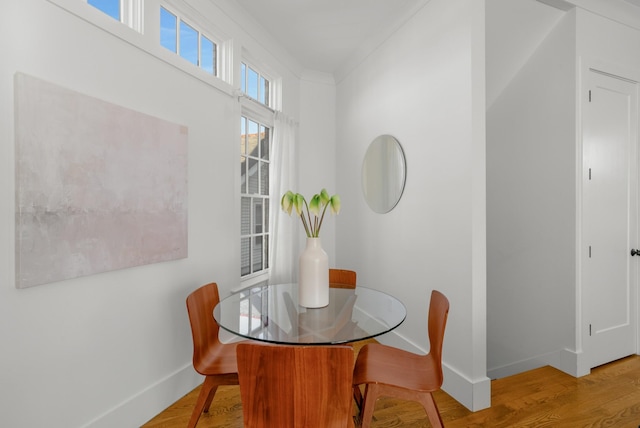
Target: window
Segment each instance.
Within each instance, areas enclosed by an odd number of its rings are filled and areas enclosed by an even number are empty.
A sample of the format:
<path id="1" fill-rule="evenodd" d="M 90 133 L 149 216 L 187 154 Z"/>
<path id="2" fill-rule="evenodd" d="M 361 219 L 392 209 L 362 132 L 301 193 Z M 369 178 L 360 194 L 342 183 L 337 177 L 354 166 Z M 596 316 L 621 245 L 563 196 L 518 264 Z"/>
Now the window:
<path id="1" fill-rule="evenodd" d="M 162 6 L 160 9 L 160 42 L 163 47 L 179 55 L 183 58 L 213 75 L 217 77 L 217 55 L 218 45 L 210 38 L 206 36 L 197 28 L 181 19 L 178 15 L 171 12 Z"/>
<path id="2" fill-rule="evenodd" d="M 240 161 L 241 181 L 241 277 L 264 272 L 269 268 L 268 262 L 269 258 L 269 206 L 270 202 L 269 187 L 269 180 L 271 131 L 269 127 L 243 115 L 241 119 L 241 131 L 240 135 L 241 155 Z"/>
<path id="3" fill-rule="evenodd" d="M 88 4 L 92 5 L 118 21 L 121 21 L 121 17 L 120 0 L 88 0 Z"/>
<path id="4" fill-rule="evenodd" d="M 241 65 L 241 90 L 250 97 L 258 101 L 266 106 L 270 106 L 270 81 L 267 79 L 257 71 L 243 62 Z"/>
<path id="5" fill-rule="evenodd" d="M 142 33 L 142 16 L 143 0 L 85 0 L 87 4 L 99 10 L 121 23 L 141 33 Z"/>

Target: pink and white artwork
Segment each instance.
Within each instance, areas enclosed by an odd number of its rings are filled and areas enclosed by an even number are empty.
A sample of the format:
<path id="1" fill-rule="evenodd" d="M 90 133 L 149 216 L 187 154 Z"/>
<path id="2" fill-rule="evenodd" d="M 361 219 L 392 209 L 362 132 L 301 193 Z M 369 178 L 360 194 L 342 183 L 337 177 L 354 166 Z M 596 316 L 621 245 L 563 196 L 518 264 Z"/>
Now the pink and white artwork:
<path id="1" fill-rule="evenodd" d="M 23 288 L 113 270 L 183 258 L 187 258 L 187 156 L 188 132 L 186 127 L 93 98 L 23 74 L 15 74 L 16 197 L 16 288 Z"/>

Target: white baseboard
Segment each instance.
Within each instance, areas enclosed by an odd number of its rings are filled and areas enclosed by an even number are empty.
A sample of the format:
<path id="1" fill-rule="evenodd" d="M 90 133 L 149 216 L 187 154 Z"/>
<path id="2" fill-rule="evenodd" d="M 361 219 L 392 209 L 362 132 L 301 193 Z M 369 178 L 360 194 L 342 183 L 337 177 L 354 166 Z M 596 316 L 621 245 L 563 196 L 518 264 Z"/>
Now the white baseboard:
<path id="1" fill-rule="evenodd" d="M 115 427 L 126 428 L 138 428 L 202 383 L 203 377 L 194 370 L 192 364 L 189 364 L 153 384 L 144 390 L 128 399 L 82 426 L 82 428 L 111 428 Z"/>
<path id="2" fill-rule="evenodd" d="M 490 378 L 486 376 L 474 381 L 469 379 L 449 366 L 443 360 L 443 367 L 444 381 L 442 389 L 467 408 L 472 411 L 478 411 L 490 407 L 491 403 L 491 382 Z M 415 344 L 395 332 L 391 332 L 376 338 L 379 342 L 389 346 L 394 346 L 415 353 L 424 353 L 427 351 L 422 349 Z"/>
<path id="3" fill-rule="evenodd" d="M 81 428 L 135 428 L 139 427 L 177 401 L 187 393 L 202 383 L 203 377 L 195 372 L 191 362 L 135 395 L 83 425 Z M 443 390 L 470 410 L 475 411 L 490 407 L 491 391 L 490 379 L 485 377 L 475 381 L 470 380 L 443 362 L 444 381 Z M 417 353 L 427 352 L 396 333 L 392 332 L 377 338 L 381 343 Z"/>
<path id="4" fill-rule="evenodd" d="M 581 367 L 581 354 L 567 349 L 563 349 L 557 351 L 537 356 L 488 370 L 487 373 L 491 379 L 498 379 L 549 365 L 570 375 L 576 377 L 583 376 L 589 374 L 590 370 Z"/>
<path id="5" fill-rule="evenodd" d="M 508 364 L 498 367 L 492 368 L 487 370 L 487 374 L 490 379 L 498 379 L 510 376 L 527 371 L 536 369 L 543 366 L 550 365 L 549 360 L 553 359 L 551 355 L 542 355 Z"/>

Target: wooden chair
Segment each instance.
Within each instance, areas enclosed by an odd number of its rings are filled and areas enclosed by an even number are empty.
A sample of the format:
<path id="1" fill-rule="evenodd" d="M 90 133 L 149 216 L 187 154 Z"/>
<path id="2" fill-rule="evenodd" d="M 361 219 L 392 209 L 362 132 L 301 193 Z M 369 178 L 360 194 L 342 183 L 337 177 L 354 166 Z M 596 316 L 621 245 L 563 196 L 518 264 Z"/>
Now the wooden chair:
<path id="1" fill-rule="evenodd" d="M 191 328 L 194 348 L 193 357 L 193 365 L 196 371 L 205 376 L 204 381 L 190 420 L 188 424 L 189 428 L 195 427 L 203 411 L 207 413 L 219 385 L 238 385 L 236 350 L 237 343 L 224 344 L 219 341 L 219 327 L 213 316 L 213 309 L 219 301 L 219 295 L 217 283 L 210 283 L 199 288 L 188 296 L 186 302 Z"/>
<path id="2" fill-rule="evenodd" d="M 237 356 L 244 424 L 244 428 L 337 428 L 354 427 L 352 399 L 352 383 L 354 355 L 353 348 L 346 346 L 317 346 L 271 345 L 254 344 L 246 342 L 237 346 Z"/>
<path id="3" fill-rule="evenodd" d="M 443 427 L 443 423 L 432 393 L 440 389 L 443 382 L 442 361 L 442 345 L 449 308 L 449 301 L 441 292 L 432 290 L 428 318 L 428 330 L 430 349 L 428 355 L 420 355 L 380 344 L 367 344 L 359 352 L 354 371 L 354 397 L 361 410 L 362 428 L 369 427 L 373 416 L 376 400 L 381 396 L 388 396 L 420 402 L 425 409 L 432 427 Z M 359 387 L 361 383 L 365 385 L 364 401 Z"/>
<path id="4" fill-rule="evenodd" d="M 356 288 L 356 272 L 351 270 L 337 269 L 329 269 L 329 281 L 330 287 L 337 288 Z"/>

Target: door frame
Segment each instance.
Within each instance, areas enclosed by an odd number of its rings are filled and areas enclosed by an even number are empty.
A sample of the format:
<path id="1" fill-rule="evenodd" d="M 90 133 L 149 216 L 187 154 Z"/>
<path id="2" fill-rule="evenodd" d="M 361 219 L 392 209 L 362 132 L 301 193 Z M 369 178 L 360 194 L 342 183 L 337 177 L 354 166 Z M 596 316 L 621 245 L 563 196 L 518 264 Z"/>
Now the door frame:
<path id="1" fill-rule="evenodd" d="M 579 377 L 589 374 L 591 370 L 590 363 L 585 351 L 584 338 L 588 331 L 584 310 L 585 300 L 582 277 L 583 267 L 582 262 L 585 250 L 582 238 L 583 216 L 582 212 L 584 171 L 583 164 L 583 140 L 584 112 L 589 102 L 588 93 L 590 86 L 590 73 L 595 72 L 631 82 L 635 84 L 638 103 L 640 104 L 640 69 L 622 66 L 604 60 L 580 56 L 578 60 L 577 104 L 578 108 L 576 120 L 576 261 L 576 328 L 575 332 L 576 354 L 576 370 L 575 375 Z M 634 318 L 636 340 L 635 353 L 640 355 L 640 305 L 638 269 L 638 263 L 636 263 L 634 280 L 631 286 L 635 305 Z M 640 215 L 640 131 L 636 143 L 637 182 L 635 184 L 635 190 L 638 201 L 638 214 L 635 220 L 636 235 L 630 241 L 635 249 L 640 245 L 639 237 Z M 640 130 L 640 105 L 638 105 L 638 125 Z"/>

